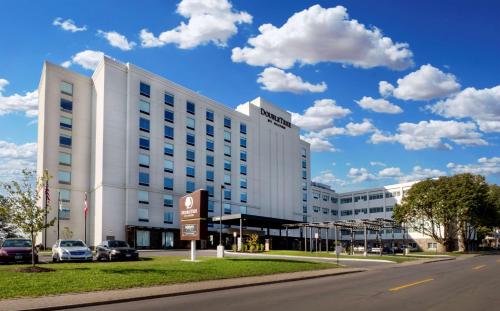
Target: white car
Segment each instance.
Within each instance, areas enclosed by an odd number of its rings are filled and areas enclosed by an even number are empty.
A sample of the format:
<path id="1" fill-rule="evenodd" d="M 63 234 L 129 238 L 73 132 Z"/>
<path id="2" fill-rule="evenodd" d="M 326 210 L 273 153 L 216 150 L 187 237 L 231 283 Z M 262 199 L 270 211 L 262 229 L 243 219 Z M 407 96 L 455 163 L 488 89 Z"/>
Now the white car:
<path id="1" fill-rule="evenodd" d="M 83 241 L 79 240 L 57 240 L 52 249 L 52 258 L 53 262 L 72 261 L 93 261 L 93 256 L 92 251 L 87 247 Z"/>

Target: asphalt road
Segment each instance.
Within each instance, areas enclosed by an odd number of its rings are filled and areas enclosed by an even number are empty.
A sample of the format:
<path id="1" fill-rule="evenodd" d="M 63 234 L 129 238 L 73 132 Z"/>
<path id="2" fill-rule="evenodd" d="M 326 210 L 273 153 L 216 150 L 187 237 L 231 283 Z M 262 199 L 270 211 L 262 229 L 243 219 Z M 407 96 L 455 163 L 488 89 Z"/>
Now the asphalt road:
<path id="1" fill-rule="evenodd" d="M 452 310 L 498 310 L 500 303 L 500 255 L 486 255 L 472 258 L 407 266 L 394 266 L 382 269 L 375 269 L 361 273 L 300 281 L 181 296 L 91 307 L 71 310 L 116 310 L 125 311 L 176 310 L 176 311 L 201 309 L 205 311 L 238 310 L 238 311 L 273 310 L 301 311 L 318 310 Z"/>

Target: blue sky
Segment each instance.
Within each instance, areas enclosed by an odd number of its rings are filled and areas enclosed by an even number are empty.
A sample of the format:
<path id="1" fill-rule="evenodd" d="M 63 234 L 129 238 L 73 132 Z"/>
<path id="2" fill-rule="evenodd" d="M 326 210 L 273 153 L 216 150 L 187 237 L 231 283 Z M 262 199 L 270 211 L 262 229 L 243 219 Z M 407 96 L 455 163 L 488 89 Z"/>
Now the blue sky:
<path id="1" fill-rule="evenodd" d="M 315 180 L 327 183 L 340 191 L 388 184 L 415 179 L 464 172 L 481 173 L 492 183 L 500 182 L 500 35 L 500 2 L 491 1 L 229 1 L 182 0 L 178 1 L 43 1 L 2 1 L 0 16 L 0 181 L 8 181 L 23 166 L 33 166 L 36 156 L 36 91 L 44 59 L 90 76 L 100 53 L 143 67 L 231 107 L 260 96 L 294 113 L 293 121 L 304 129 L 302 136 L 312 144 L 312 175 Z"/>

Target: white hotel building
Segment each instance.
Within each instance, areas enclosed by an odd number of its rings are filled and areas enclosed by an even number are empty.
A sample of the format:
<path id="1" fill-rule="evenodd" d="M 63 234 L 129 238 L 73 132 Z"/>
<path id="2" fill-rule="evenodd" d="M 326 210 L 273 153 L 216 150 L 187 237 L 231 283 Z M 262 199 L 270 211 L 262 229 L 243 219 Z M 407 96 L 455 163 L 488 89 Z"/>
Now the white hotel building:
<path id="1" fill-rule="evenodd" d="M 152 73 L 128 63 L 124 64 L 106 57 L 100 63 L 91 77 L 84 76 L 57 65 L 45 62 L 39 86 L 39 107 L 37 172 L 39 176 L 46 169 L 53 178 L 49 182 L 51 197 L 49 218 L 57 217 L 58 193 L 61 197 L 60 228 L 68 227 L 73 233 L 73 238 L 85 239 L 92 247 L 107 239 L 122 239 L 139 248 L 179 247 L 179 224 L 177 203 L 180 197 L 196 189 L 203 188 L 209 191 L 209 216 L 219 215 L 222 201 L 223 214 L 246 214 L 291 221 L 319 221 L 364 218 L 391 218 L 391 209 L 411 184 L 404 184 L 340 194 L 323 185 L 310 182 L 310 148 L 308 143 L 300 139 L 300 129 L 291 123 L 290 113 L 260 98 L 240 105 L 234 110 Z M 50 246 L 58 237 L 54 227 L 39 235 L 38 240 Z M 84 237 L 85 220 L 83 210 L 85 193 L 88 197 L 87 236 Z M 208 229 L 215 232 L 217 225 Z"/>

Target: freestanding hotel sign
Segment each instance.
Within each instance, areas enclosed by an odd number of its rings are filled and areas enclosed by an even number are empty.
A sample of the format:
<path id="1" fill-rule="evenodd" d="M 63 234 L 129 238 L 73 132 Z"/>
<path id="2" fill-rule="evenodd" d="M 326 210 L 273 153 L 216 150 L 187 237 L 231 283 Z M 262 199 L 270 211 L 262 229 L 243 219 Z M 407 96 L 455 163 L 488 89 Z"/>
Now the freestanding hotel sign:
<path id="1" fill-rule="evenodd" d="M 208 192 L 201 189 L 181 197 L 179 201 L 180 225 L 180 240 L 191 240 L 191 260 L 196 260 L 196 240 L 206 240 L 208 233 L 208 226 L 207 222 L 208 212 Z"/>

